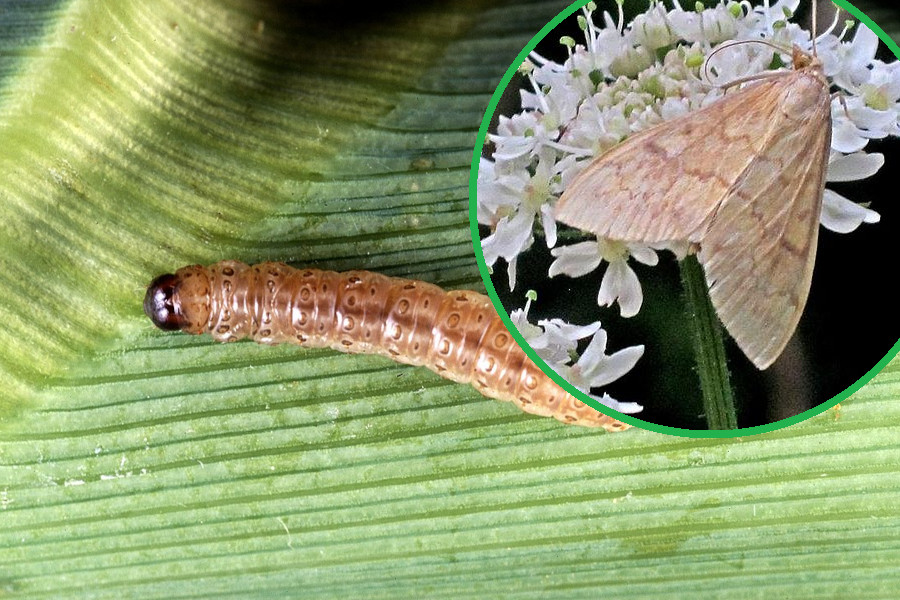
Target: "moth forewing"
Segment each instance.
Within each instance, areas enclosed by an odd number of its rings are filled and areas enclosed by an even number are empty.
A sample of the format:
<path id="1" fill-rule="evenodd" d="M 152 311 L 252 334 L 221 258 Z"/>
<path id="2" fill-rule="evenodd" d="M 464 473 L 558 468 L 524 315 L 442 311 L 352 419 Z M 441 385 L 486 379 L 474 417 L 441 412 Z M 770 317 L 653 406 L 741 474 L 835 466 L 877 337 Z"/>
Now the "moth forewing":
<path id="1" fill-rule="evenodd" d="M 699 248 L 699 255 L 717 314 L 740 348 L 759 369 L 766 369 L 779 355 L 796 328 L 809 292 L 831 135 L 830 92 L 819 59 L 793 47 L 793 70 L 770 75 L 724 96 L 711 105 L 636 134 L 593 160 L 565 191 L 556 205 L 556 218 L 563 223 L 603 237 L 634 243 L 689 241 Z"/>

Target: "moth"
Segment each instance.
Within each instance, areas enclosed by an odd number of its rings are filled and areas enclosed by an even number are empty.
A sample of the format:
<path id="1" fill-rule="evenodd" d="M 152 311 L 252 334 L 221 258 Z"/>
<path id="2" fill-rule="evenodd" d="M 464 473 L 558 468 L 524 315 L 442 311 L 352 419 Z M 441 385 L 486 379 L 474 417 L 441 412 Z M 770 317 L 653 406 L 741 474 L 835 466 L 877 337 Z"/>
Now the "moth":
<path id="1" fill-rule="evenodd" d="M 349 353 L 367 353 L 385 356 L 401 363 L 426 367 L 451 381 L 470 384 L 487 397 L 513 402 L 525 412 L 556 418 L 562 422 L 620 432 L 630 426 L 593 409 L 559 387 L 532 362 L 512 338 L 487 296 L 471 291 L 446 291 L 432 284 L 364 271 L 335 272 L 312 269 L 296 269 L 280 263 L 264 263 L 251 266 L 235 261 L 223 261 L 209 266 L 191 265 L 158 277 L 147 288 L 143 311 L 162 330 L 179 330 L 193 334 L 209 333 L 216 341 L 229 342 L 247 337 L 264 344 L 292 343 L 308 347 L 325 347 Z"/>
<path id="2" fill-rule="evenodd" d="M 593 160 L 564 191 L 554 211 L 560 222 L 597 235 L 617 240 L 649 244 L 671 241 L 690 241 L 703 267 L 712 303 L 726 330 L 757 368 L 766 369 L 778 358 L 794 332 L 808 298 L 816 252 L 819 222 L 832 134 L 830 87 L 819 58 L 793 46 L 791 70 L 772 73 L 738 91 L 729 93 L 709 106 L 638 133 Z"/>

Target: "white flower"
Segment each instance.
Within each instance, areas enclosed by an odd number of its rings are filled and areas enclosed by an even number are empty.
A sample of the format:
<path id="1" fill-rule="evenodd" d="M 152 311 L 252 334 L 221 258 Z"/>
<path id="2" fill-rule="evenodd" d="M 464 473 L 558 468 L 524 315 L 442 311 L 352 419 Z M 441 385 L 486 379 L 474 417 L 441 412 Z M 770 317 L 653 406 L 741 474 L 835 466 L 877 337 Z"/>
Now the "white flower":
<path id="1" fill-rule="evenodd" d="M 652 266 L 659 262 L 656 253 L 651 247 L 634 244 L 629 244 L 598 237 L 596 240 L 555 248 L 550 252 L 556 259 L 549 268 L 549 275 L 553 277 L 559 274 L 564 274 L 574 277 L 579 277 L 595 270 L 605 261 L 609 265 L 604 273 L 597 299 L 598 305 L 608 306 L 618 301 L 621 317 L 631 317 L 639 312 L 643 299 L 641 287 L 637 276 L 627 263 L 629 257 L 633 257 L 639 262 Z"/>
<path id="2" fill-rule="evenodd" d="M 606 355 L 607 335 L 598 322 L 583 326 L 572 325 L 560 319 L 540 320 L 536 326 L 527 320 L 531 302 L 529 298 L 524 309 L 517 309 L 511 312 L 510 317 L 517 329 L 540 357 L 552 368 L 585 393 L 589 393 L 591 389 L 605 386 L 620 378 L 631 370 L 643 354 L 644 346 L 634 346 L 623 349 L 610 355 Z M 634 413 L 642 410 L 641 405 L 629 402 L 618 402 L 605 393 L 601 396 L 590 396 L 604 405 L 624 413 Z M 585 351 L 575 364 L 571 364 L 578 342 L 593 336 Z"/>
<path id="3" fill-rule="evenodd" d="M 523 171 L 485 181 L 479 187 L 488 197 L 481 213 L 486 217 L 503 215 L 494 226 L 494 232 L 481 241 L 486 264 L 492 265 L 501 257 L 510 263 L 533 243 L 533 229 L 535 220 L 538 215 L 543 226 L 548 246 L 555 244 L 556 236 L 556 226 L 550 203 L 559 185 L 554 179 L 558 174 L 558 166 L 547 151 L 542 151 L 533 172 Z M 510 274 L 510 289 L 514 288 L 514 276 Z M 494 165 L 495 173 L 498 166 Z"/>
<path id="4" fill-rule="evenodd" d="M 834 191 L 826 189 L 824 194 L 821 218 L 821 223 L 825 228 L 838 233 L 848 233 L 854 231 L 863 223 L 876 223 L 880 221 L 880 215 L 873 210 L 851 201 Z M 852 181 L 869 177 L 878 171 L 884 163 L 884 156 L 879 153 L 867 154 L 863 152 L 858 152 L 850 155 L 839 155 L 829 163 L 828 181 L 835 182 Z"/>
<path id="5" fill-rule="evenodd" d="M 578 388 L 586 390 L 592 388 L 605 386 L 621 377 L 631 370 L 642 355 L 644 350 L 644 346 L 633 346 L 619 351 L 611 355 L 606 355 L 607 333 L 601 329 L 594 335 L 590 344 L 575 364 L 569 370 L 569 381 Z"/>
<path id="6" fill-rule="evenodd" d="M 653 51 L 670 45 L 677 40 L 670 28 L 663 5 L 657 5 L 646 12 L 635 17 L 630 27 L 635 33 L 635 41 Z"/>
<path id="7" fill-rule="evenodd" d="M 841 45 L 837 51 L 840 60 L 835 66 L 839 69 L 831 74 L 836 84 L 847 90 L 855 89 L 869 80 L 871 64 L 874 60 L 879 41 L 877 35 L 864 24 L 860 22 L 852 41 Z"/>

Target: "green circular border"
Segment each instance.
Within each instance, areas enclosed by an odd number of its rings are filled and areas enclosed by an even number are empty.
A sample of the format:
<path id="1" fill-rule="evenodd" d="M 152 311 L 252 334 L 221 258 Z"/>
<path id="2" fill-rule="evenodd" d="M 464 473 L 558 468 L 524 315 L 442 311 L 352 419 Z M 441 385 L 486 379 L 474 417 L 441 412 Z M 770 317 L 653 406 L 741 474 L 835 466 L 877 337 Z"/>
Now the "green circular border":
<path id="1" fill-rule="evenodd" d="M 470 228 L 476 260 L 489 297 L 509 332 L 530 358 L 556 383 L 583 402 L 598 410 L 631 425 L 659 433 L 692 438 L 731 438 L 770 432 L 802 422 L 825 411 L 848 398 L 881 371 L 900 350 L 900 339 L 881 360 L 851 386 L 833 398 L 797 415 L 765 425 L 733 430 L 694 430 L 654 424 L 613 410 L 601 404 L 576 388 L 556 372 L 539 356 L 518 331 L 499 299 L 490 276 L 490 272 L 484 260 L 478 228 L 476 199 L 477 189 L 477 179 L 482 149 L 486 141 L 488 127 L 502 95 L 518 68 L 540 41 L 564 20 L 591 0 L 576 0 L 541 29 L 526 45 L 507 70 L 491 98 L 480 126 L 473 154 L 469 182 L 469 214 Z M 833 3 L 869 27 L 899 60 L 900 47 L 877 25 L 867 16 L 845 0 L 832 0 Z"/>

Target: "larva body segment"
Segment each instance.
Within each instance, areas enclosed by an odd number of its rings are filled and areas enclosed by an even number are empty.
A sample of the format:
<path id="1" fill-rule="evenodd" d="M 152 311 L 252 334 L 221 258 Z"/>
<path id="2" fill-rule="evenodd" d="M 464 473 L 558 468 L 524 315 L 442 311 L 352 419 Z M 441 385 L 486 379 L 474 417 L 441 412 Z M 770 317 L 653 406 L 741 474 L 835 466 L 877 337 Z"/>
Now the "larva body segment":
<path id="1" fill-rule="evenodd" d="M 366 271 L 333 272 L 314 269 L 296 269 L 280 263 L 263 263 L 251 266 L 235 261 L 223 261 L 207 267 L 196 265 L 182 268 L 174 274 L 160 276 L 149 286 L 143 308 L 156 325 L 164 329 L 177 329 L 194 334 L 210 333 L 217 341 L 228 342 L 247 337 L 264 344 L 292 343 L 309 347 L 329 347 L 343 352 L 379 354 L 405 364 L 424 366 L 452 381 L 471 384 L 487 397 L 512 402 L 528 413 L 554 417 L 566 423 L 621 431 L 629 426 L 594 410 L 560 388 L 530 360 L 512 338 L 487 297 L 473 291 L 446 291 L 430 283 L 390 277 Z"/>

